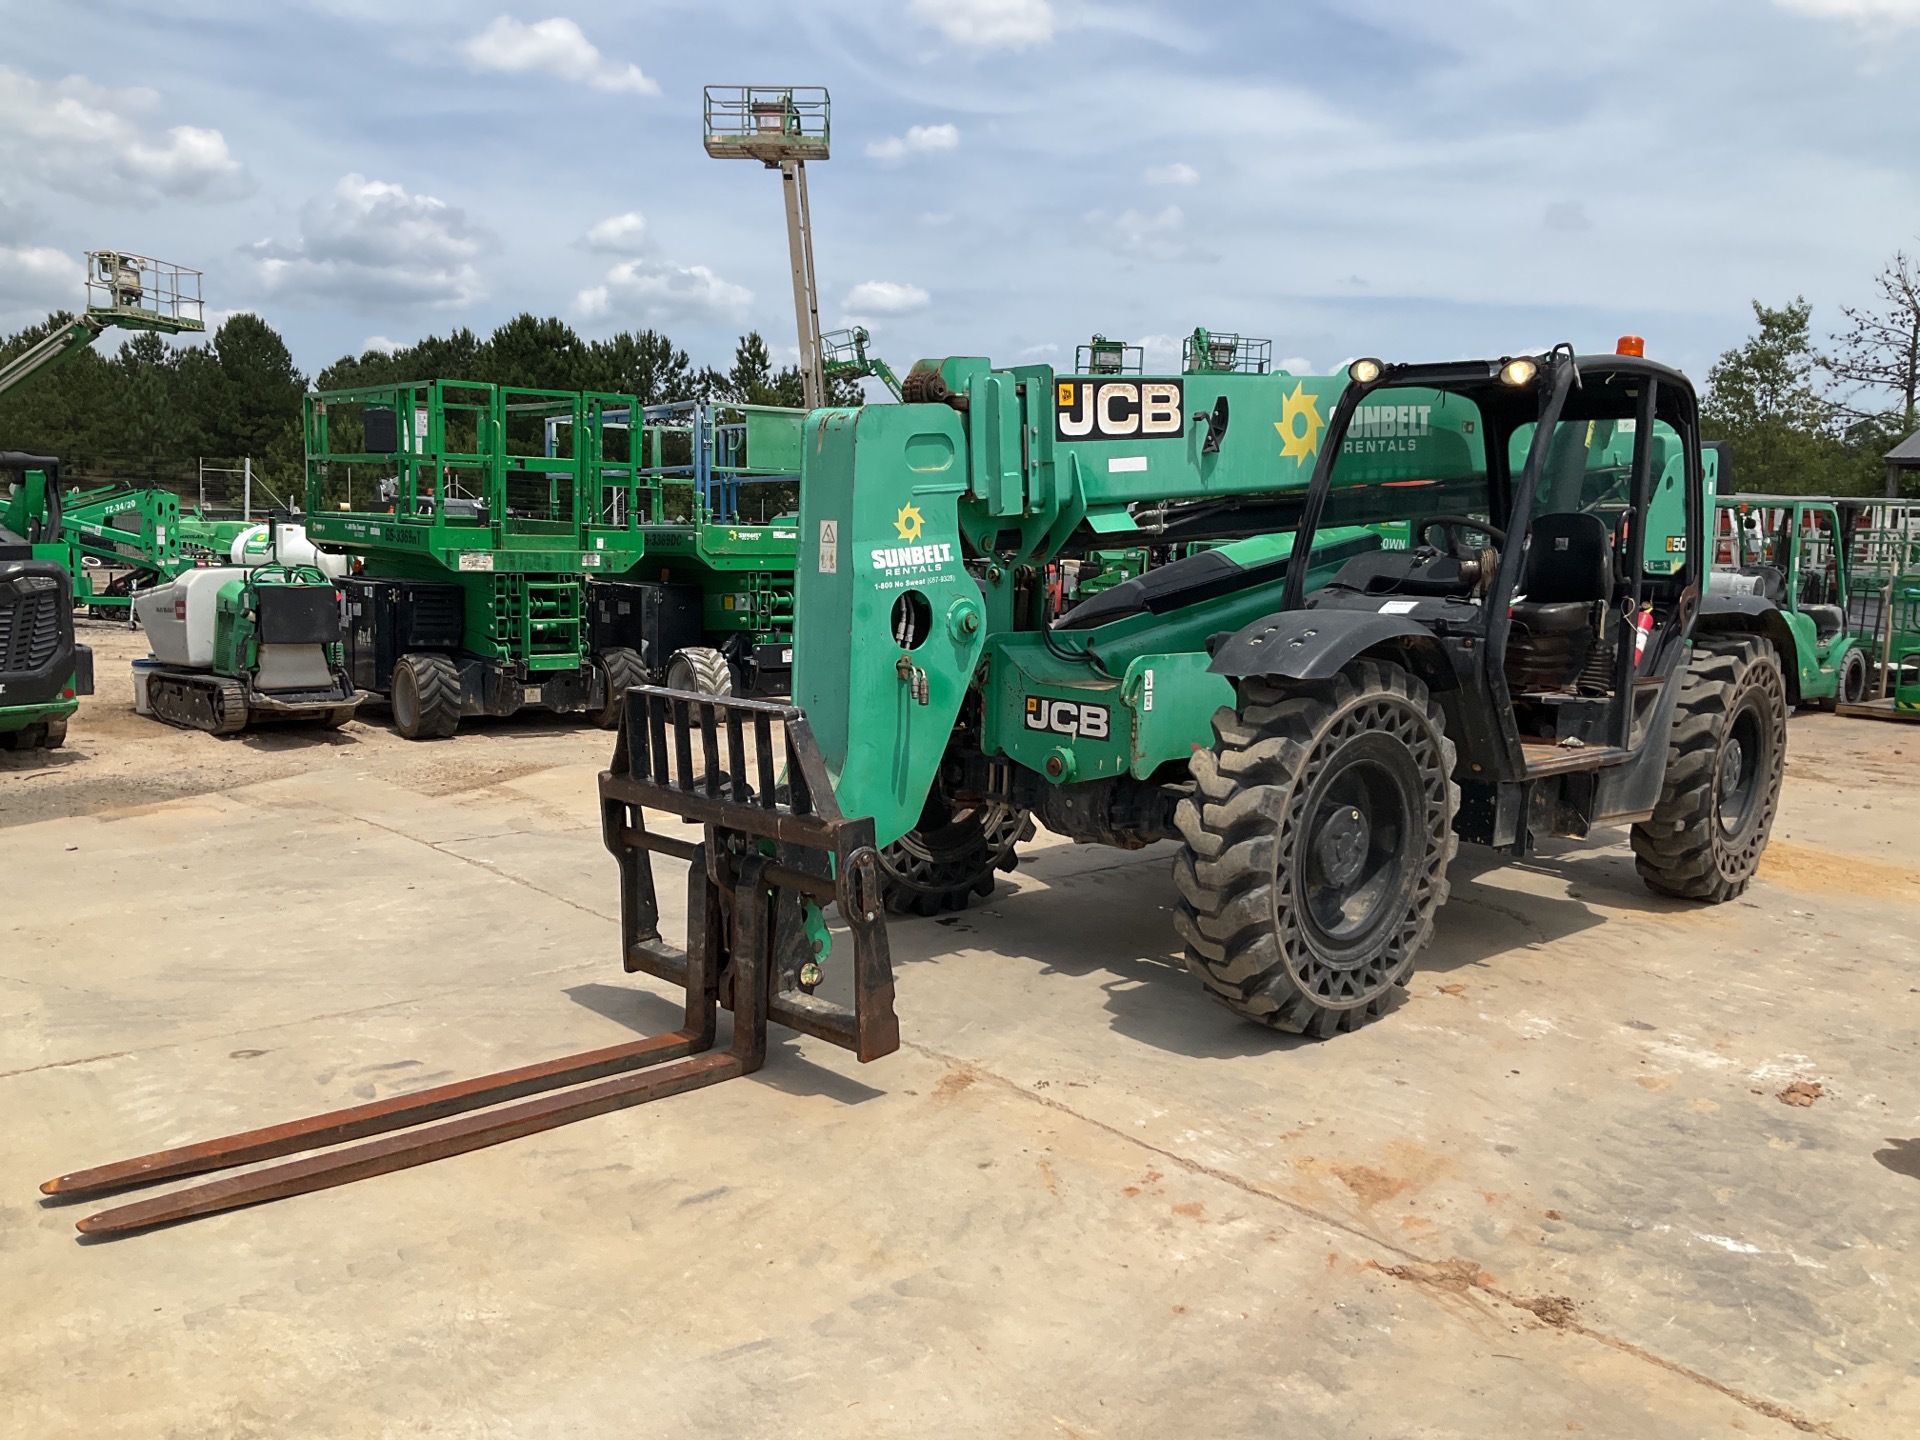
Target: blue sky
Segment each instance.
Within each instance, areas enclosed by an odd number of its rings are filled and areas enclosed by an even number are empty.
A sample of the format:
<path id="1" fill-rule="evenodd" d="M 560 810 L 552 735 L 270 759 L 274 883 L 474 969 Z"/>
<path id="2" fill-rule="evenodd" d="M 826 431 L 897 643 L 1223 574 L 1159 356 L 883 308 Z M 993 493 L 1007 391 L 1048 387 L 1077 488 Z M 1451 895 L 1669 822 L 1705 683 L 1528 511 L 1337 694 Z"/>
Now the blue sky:
<path id="1" fill-rule="evenodd" d="M 1806 295 L 1825 329 L 1897 248 L 1920 249 L 1920 0 L 1488 0 L 1182 4 L 1152 0 L 537 1 L 533 5 L 422 0 L 0 0 L 0 328 L 13 329 L 77 297 L 80 251 L 115 245 L 202 267 L 211 306 L 260 312 L 283 332 L 309 373 L 349 350 L 467 324 L 482 332 L 519 310 L 561 314 L 588 335 L 653 324 L 711 363 L 750 325 L 792 354 L 792 313 L 778 180 L 750 162 L 709 160 L 699 142 L 703 83 L 822 83 L 833 90 L 835 155 L 810 175 L 824 322 L 862 319 L 895 365 L 945 352 L 1063 363 L 1093 330 L 1139 342 L 1164 361 L 1194 324 L 1272 338 L 1275 356 L 1322 371 L 1362 352 L 1407 359 L 1510 352 L 1566 339 L 1591 350 L 1630 330 L 1696 377 L 1751 328 L 1747 301 Z"/>

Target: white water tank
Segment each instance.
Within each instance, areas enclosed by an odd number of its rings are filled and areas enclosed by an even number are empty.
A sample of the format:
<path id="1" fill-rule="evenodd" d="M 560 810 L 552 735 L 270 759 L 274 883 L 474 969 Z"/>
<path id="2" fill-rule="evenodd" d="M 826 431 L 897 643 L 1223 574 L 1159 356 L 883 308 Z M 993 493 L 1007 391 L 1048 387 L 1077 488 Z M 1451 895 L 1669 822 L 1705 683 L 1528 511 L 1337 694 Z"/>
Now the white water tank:
<path id="1" fill-rule="evenodd" d="M 349 557 L 320 552 L 307 538 L 303 525 L 282 521 L 278 526 L 278 561 L 283 564 L 313 566 L 332 579 L 340 579 L 348 573 Z M 268 525 L 260 522 L 236 534 L 228 556 L 236 565 L 257 566 L 270 561 Z"/>
<path id="2" fill-rule="evenodd" d="M 148 635 L 154 659 L 166 665 L 203 669 L 212 667 L 217 624 L 217 596 L 225 583 L 245 577 L 245 569 L 222 567 L 187 570 L 169 584 L 142 592 L 132 601 L 136 618 Z"/>

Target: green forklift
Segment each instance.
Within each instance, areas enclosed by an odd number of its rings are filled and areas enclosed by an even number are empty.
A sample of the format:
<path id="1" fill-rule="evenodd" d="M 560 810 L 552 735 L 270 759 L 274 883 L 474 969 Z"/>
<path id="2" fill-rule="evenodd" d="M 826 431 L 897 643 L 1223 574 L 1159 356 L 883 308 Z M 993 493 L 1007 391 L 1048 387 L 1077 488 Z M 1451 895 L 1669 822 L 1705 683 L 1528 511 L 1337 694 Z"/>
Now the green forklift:
<path id="1" fill-rule="evenodd" d="M 1711 590 L 1720 594 L 1762 596 L 1773 603 L 1792 636 L 1791 656 L 1802 701 L 1828 710 L 1865 701 L 1874 688 L 1882 597 L 1879 587 L 1853 574 L 1854 528 L 1858 511 L 1831 498 L 1754 494 L 1721 494 L 1716 500 Z"/>

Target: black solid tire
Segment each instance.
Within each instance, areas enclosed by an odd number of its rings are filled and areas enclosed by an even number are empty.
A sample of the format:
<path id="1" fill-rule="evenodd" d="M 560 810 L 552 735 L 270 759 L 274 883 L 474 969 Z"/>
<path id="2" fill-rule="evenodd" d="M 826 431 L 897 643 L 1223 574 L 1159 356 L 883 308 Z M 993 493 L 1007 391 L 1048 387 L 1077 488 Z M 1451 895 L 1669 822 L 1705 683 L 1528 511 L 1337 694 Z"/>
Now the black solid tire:
<path id="1" fill-rule="evenodd" d="M 988 898 L 994 893 L 996 871 L 1011 871 L 1017 867 L 1016 845 L 1034 834 L 1033 822 L 1026 811 L 995 803 L 955 812 L 936 794 L 923 811 L 920 826 L 880 850 L 881 893 L 888 913 L 929 916 L 965 909 L 975 897 Z"/>
<path id="2" fill-rule="evenodd" d="M 1697 637 L 1674 718 L 1662 794 L 1651 818 L 1632 827 L 1631 837 L 1638 873 L 1649 888 L 1661 893 L 1719 904 L 1746 891 L 1768 842 L 1784 774 L 1788 707 L 1784 680 L 1775 651 L 1767 641 L 1742 635 Z M 1728 824 L 1728 807 L 1735 807 L 1734 823 Z"/>
<path id="3" fill-rule="evenodd" d="M 618 727 L 623 711 L 625 694 L 629 688 L 647 683 L 647 670 L 639 653 L 628 647 L 613 647 L 594 657 L 603 674 L 607 690 L 606 704 L 592 716 L 593 722 L 601 728 L 611 729 Z"/>
<path id="4" fill-rule="evenodd" d="M 40 739 L 40 745 L 47 749 L 59 748 L 64 745 L 67 737 L 69 720 L 65 715 L 45 721 Z"/>
<path id="5" fill-rule="evenodd" d="M 1452 825 L 1460 794 L 1453 778 L 1456 750 L 1424 685 L 1396 663 L 1361 659 L 1328 681 L 1277 683 L 1256 679 L 1242 682 L 1238 710 L 1224 707 L 1214 715 L 1215 745 L 1191 758 L 1196 794 L 1180 803 L 1175 818 L 1185 843 L 1174 863 L 1176 928 L 1186 943 L 1187 964 L 1213 996 L 1239 1014 L 1275 1029 L 1320 1037 L 1354 1029 L 1383 1013 L 1432 935 L 1436 910 L 1448 896 L 1447 868 L 1458 848 Z M 1353 898 L 1373 893 L 1351 938 L 1336 936 L 1320 907 L 1325 885 L 1343 886 L 1364 877 Z M 1378 811 L 1352 829 L 1339 813 L 1353 784 L 1381 797 Z M 1328 865 L 1341 868 L 1344 878 L 1327 881 Z"/>
<path id="6" fill-rule="evenodd" d="M 1842 664 L 1836 688 L 1837 702 L 1852 704 L 1862 703 L 1867 697 L 1869 686 L 1869 665 L 1865 655 L 1857 646 L 1849 650 Z"/>
<path id="7" fill-rule="evenodd" d="M 390 698 L 395 729 L 405 738 L 412 740 L 446 738 L 456 733 L 461 713 L 461 684 L 457 666 L 447 656 L 429 652 L 414 652 L 405 656 L 396 664 L 391 681 Z"/>
<path id="8" fill-rule="evenodd" d="M 724 655 L 717 650 L 706 647 L 688 647 L 674 653 L 666 667 L 664 683 L 667 688 L 684 692 L 720 697 L 729 697 L 734 693 L 732 672 Z"/>

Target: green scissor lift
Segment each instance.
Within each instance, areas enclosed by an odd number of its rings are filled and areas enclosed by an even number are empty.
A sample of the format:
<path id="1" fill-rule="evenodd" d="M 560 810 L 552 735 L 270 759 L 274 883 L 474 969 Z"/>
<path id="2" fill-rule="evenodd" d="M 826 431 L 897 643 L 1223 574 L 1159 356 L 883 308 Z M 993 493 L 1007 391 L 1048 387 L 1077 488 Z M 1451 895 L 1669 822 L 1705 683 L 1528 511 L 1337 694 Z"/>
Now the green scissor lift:
<path id="1" fill-rule="evenodd" d="M 463 716 L 512 714 L 526 708 L 582 713 L 611 724 L 626 686 L 645 679 L 643 593 L 589 592 L 634 569 L 645 549 L 627 428 L 607 424 L 608 413 L 634 411 L 632 396 L 538 390 L 438 380 L 311 394 L 305 403 L 308 533 L 314 544 L 352 555 L 355 573 L 346 580 L 349 668 L 359 688 L 390 699 L 397 728 L 411 739 L 451 735 Z"/>
<path id="2" fill-rule="evenodd" d="M 793 580 L 797 539 L 797 503 L 803 409 L 688 400 L 647 407 L 642 417 L 640 500 L 647 558 L 640 568 L 646 581 L 698 591 L 700 640 L 653 668 L 672 687 L 715 694 L 784 695 L 788 690 L 792 660 Z"/>

